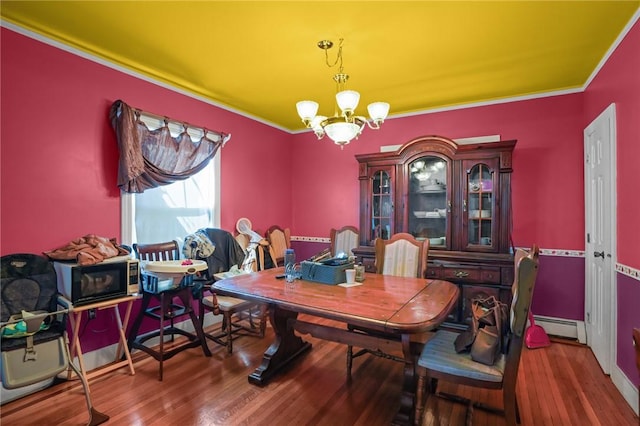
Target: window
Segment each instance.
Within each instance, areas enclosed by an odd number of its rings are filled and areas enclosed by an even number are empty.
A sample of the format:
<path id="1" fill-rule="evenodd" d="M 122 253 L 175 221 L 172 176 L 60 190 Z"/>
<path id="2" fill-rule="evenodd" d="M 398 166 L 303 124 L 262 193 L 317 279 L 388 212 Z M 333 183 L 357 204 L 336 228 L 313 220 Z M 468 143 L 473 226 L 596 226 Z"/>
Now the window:
<path id="1" fill-rule="evenodd" d="M 186 180 L 147 190 L 140 194 L 121 193 L 121 240 L 123 244 L 131 245 L 138 242 L 150 243 L 177 240 L 180 246 L 185 236 L 201 228 L 219 227 L 220 219 L 219 209 L 220 178 L 220 151 L 202 171 Z M 151 129 L 157 129 L 163 124 L 161 120 L 142 115 L 141 119 Z M 181 126 L 168 123 L 173 137 L 183 130 Z M 202 135 L 198 130 L 189 128 L 188 131 L 193 140 L 199 140 Z"/>

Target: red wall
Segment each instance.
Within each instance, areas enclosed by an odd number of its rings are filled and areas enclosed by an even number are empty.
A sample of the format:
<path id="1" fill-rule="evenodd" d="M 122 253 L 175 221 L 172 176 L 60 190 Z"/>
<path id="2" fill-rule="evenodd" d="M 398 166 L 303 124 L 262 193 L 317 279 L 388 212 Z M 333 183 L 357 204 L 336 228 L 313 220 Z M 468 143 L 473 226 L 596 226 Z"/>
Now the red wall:
<path id="1" fill-rule="evenodd" d="M 295 202 L 293 215 L 295 231 L 301 235 L 328 236 L 329 228 L 348 224 L 359 225 L 358 208 L 359 187 L 355 154 L 379 151 L 381 145 L 401 144 L 421 135 L 440 135 L 457 138 L 498 134 L 504 139 L 518 139 L 513 160 L 513 177 L 514 241 L 517 246 L 529 246 L 534 242 L 545 248 L 582 249 L 584 245 L 582 154 L 582 94 L 554 97 L 387 120 L 379 131 L 366 129 L 358 140 L 346 146 L 343 151 L 328 140 L 317 141 L 311 133 L 295 135 L 294 194 L 304 197 L 304 202 Z"/>
<path id="2" fill-rule="evenodd" d="M 639 171 L 640 165 L 640 21 L 637 21 L 625 38 L 586 90 L 584 98 L 584 127 L 594 120 L 602 111 L 612 103 L 616 104 L 617 142 L 617 253 L 619 262 L 640 270 L 640 251 L 637 246 L 640 235 L 640 175 Z"/>
<path id="3" fill-rule="evenodd" d="M 639 175 L 640 159 L 640 20 L 633 27 L 585 92 L 584 111 L 584 127 L 592 121 L 611 103 L 616 104 L 617 160 L 617 234 L 617 261 L 622 264 L 640 270 L 640 251 L 637 246 L 640 235 L 640 179 Z M 640 281 L 620 273 L 617 277 L 617 356 L 616 363 L 636 385 L 640 384 L 634 360 L 635 356 L 631 338 L 633 327 L 640 327 Z"/>
<path id="4" fill-rule="evenodd" d="M 273 223 L 287 224 L 291 222 L 291 192 L 279 190 L 289 183 L 288 167 L 291 162 L 290 135 L 266 125 L 111 69 L 2 28 L 2 54 L 1 205 L 1 254 L 20 252 L 41 252 L 64 244 L 71 239 L 90 233 L 120 239 L 120 197 L 116 182 L 118 154 L 116 140 L 108 119 L 109 106 L 119 98 L 134 107 L 232 134 L 232 138 L 222 150 L 222 198 L 221 227 L 234 230 L 236 220 L 243 215 L 251 218 L 255 228 L 264 230 Z"/>

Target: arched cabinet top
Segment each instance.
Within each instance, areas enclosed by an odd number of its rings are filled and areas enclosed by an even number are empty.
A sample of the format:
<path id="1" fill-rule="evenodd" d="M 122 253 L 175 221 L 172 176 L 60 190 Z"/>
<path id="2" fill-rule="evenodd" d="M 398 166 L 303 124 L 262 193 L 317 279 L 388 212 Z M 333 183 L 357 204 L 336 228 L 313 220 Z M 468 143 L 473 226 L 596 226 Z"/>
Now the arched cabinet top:
<path id="1" fill-rule="evenodd" d="M 499 154 L 501 171 L 510 171 L 512 164 L 512 152 L 516 144 L 516 140 L 509 140 L 494 142 L 467 144 L 458 144 L 453 140 L 444 136 L 432 135 L 427 135 L 412 139 L 400 146 L 396 151 L 361 154 L 355 156 L 359 163 L 366 163 L 372 166 L 379 162 L 405 163 L 424 155 L 441 155 L 453 160 L 472 157 L 476 158 L 491 157 Z M 366 174 L 366 167 L 360 169 L 360 174 Z"/>

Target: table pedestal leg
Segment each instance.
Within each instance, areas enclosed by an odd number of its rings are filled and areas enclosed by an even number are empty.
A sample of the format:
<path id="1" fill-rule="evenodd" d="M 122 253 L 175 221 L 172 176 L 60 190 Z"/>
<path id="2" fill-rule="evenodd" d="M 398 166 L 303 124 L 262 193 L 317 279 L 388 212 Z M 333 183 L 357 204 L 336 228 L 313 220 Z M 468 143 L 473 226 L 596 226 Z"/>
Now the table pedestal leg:
<path id="1" fill-rule="evenodd" d="M 275 306 L 270 306 L 270 321 L 276 335 L 274 341 L 265 353 L 261 364 L 248 378 L 249 382 L 256 385 L 264 385 L 280 370 L 291 362 L 296 358 L 311 348 L 311 344 L 302 340 L 299 336 L 296 336 L 292 325 L 288 325 L 289 319 L 294 320 L 299 316 L 297 312 L 288 311 Z"/>
<path id="2" fill-rule="evenodd" d="M 400 398 L 400 407 L 393 420 L 391 425 L 412 425 L 414 421 L 416 397 L 416 378 L 415 367 L 418 357 L 417 348 L 412 343 L 408 334 L 403 334 L 401 339 L 404 358 L 405 359 L 403 373 L 403 385 Z"/>

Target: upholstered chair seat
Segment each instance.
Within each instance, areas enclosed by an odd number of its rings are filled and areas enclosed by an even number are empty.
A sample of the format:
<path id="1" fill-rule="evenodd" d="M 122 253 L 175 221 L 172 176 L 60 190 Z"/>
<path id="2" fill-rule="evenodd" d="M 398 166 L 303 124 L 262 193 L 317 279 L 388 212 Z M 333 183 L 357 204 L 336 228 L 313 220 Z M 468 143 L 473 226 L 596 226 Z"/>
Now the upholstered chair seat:
<path id="1" fill-rule="evenodd" d="M 514 257 L 514 281 L 512 285 L 512 298 L 509 316 L 509 331 L 506 342 L 505 349 L 493 365 L 487 365 L 474 361 L 469 353 L 456 353 L 454 342 L 459 334 L 445 330 L 439 330 L 424 346 L 415 369 L 418 377 L 416 393 L 416 408 L 415 419 L 416 425 L 421 424 L 424 404 L 423 398 L 424 390 L 428 390 L 427 394 L 442 397 L 467 404 L 467 424 L 471 424 L 474 407 L 504 414 L 507 425 L 512 426 L 520 422 L 520 418 L 516 395 L 516 384 L 526 325 L 538 269 L 539 248 L 535 244 L 529 253 L 519 248 Z M 452 383 L 486 389 L 502 389 L 503 408 L 490 407 L 485 404 L 447 393 L 437 392 L 437 385 L 440 380 Z"/>
<path id="2" fill-rule="evenodd" d="M 459 333 L 443 330 L 437 332 L 435 336 L 427 342 L 418 361 L 418 365 L 432 371 L 436 371 L 450 375 L 467 377 L 474 380 L 486 381 L 500 383 L 504 375 L 506 358 L 504 354 L 500 354 L 494 365 L 489 366 L 472 360 L 470 353 L 455 353 L 454 342 Z"/>

